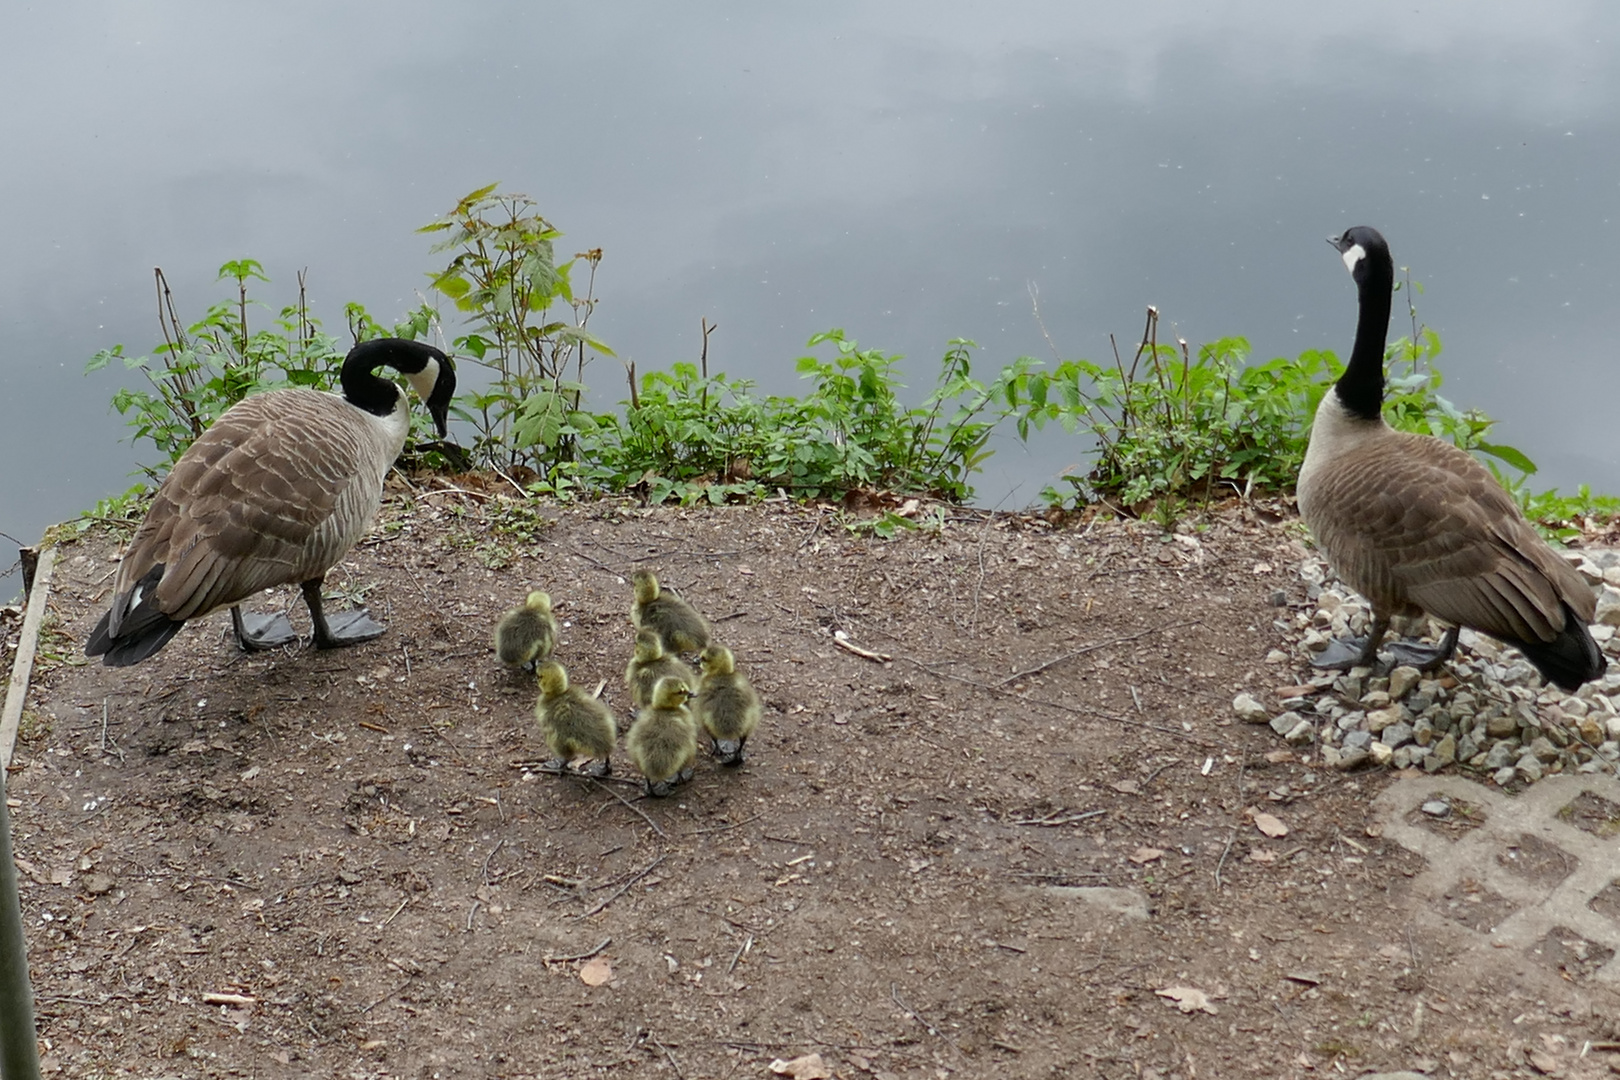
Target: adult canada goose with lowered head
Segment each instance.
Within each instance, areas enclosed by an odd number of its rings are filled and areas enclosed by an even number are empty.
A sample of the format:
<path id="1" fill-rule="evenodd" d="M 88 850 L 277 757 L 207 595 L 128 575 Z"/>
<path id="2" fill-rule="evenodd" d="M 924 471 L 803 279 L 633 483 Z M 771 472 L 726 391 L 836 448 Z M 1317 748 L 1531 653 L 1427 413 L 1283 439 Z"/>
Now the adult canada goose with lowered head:
<path id="1" fill-rule="evenodd" d="M 448 407 L 455 390 L 454 364 L 444 353 L 428 344 L 392 338 L 361 342 L 349 352 L 340 370 L 341 395 L 299 388 L 273 390 L 248 396 L 228 409 L 184 453 L 160 487 L 119 568 L 110 607 L 90 635 L 85 652 L 111 666 L 134 665 L 162 649 L 185 622 L 229 606 L 237 639 L 244 649 L 271 648 L 298 640 L 285 616 L 243 615 L 239 603 L 270 586 L 299 583 L 314 625 L 314 645 L 323 649 L 374 639 L 385 630 L 362 610 L 326 617 L 319 592 L 325 575 L 369 529 L 381 502 L 383 477 L 402 449 L 410 424 L 408 399 L 400 385 L 376 373 L 384 365 L 400 371 L 424 400 L 441 437 L 446 431 Z"/>
<path id="2" fill-rule="evenodd" d="M 1375 229 L 1362 226 L 1331 239 L 1359 288 L 1359 317 L 1351 356 L 1342 377 L 1325 393 L 1316 412 L 1297 487 L 1300 514 L 1341 578 L 1370 601 L 1374 620 L 1368 637 L 1334 641 L 1312 661 L 1318 667 L 1342 668 L 1373 663 L 1392 616 L 1428 614 L 1451 624 L 1438 647 L 1402 641 L 1388 647 L 1396 661 L 1431 670 L 1451 657 L 1460 627 L 1468 627 L 1520 649 L 1548 681 L 1570 692 L 1605 672 L 1606 660 L 1586 627 L 1595 614 L 1595 595 L 1572 566 L 1536 533 L 1489 471 L 1468 453 L 1437 437 L 1394 431 L 1382 418 L 1383 358 L 1394 285 L 1393 264 L 1386 241 Z"/>

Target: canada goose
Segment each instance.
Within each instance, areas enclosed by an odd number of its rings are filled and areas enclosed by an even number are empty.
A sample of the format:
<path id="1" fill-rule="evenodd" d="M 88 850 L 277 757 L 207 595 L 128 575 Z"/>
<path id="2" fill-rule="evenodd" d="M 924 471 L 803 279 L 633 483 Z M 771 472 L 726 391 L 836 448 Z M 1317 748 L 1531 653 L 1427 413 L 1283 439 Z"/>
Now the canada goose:
<path id="1" fill-rule="evenodd" d="M 691 693 L 690 688 L 678 678 L 664 677 L 656 684 L 652 703 L 641 710 L 627 737 L 626 748 L 644 776 L 646 793 L 656 798 L 671 794 L 676 784 L 691 779 L 697 752 L 696 726 L 686 703 Z"/>
<path id="2" fill-rule="evenodd" d="M 625 679 L 630 692 L 632 705 L 638 708 L 650 704 L 657 681 L 666 676 L 680 679 L 690 687 L 695 687 L 698 680 L 691 668 L 678 657 L 665 651 L 659 634 L 650 627 L 637 631 L 634 654 L 626 668 Z"/>
<path id="3" fill-rule="evenodd" d="M 162 483 L 118 570 L 112 604 L 90 635 L 85 652 L 111 666 L 132 666 L 160 650 L 187 621 L 230 606 L 236 636 L 243 649 L 269 649 L 297 639 L 285 616 L 242 615 L 239 602 L 277 584 L 300 583 L 314 626 L 314 645 L 323 649 L 374 639 L 385 630 L 363 610 L 325 617 L 319 592 L 326 573 L 367 532 L 380 505 L 384 475 L 402 449 L 410 424 L 408 401 L 399 385 L 375 373 L 385 365 L 402 372 L 425 403 L 442 437 L 456 380 L 451 359 L 428 344 L 392 338 L 361 342 L 348 353 L 340 373 L 342 395 L 297 388 L 252 394 L 230 407 L 185 452 Z"/>
<path id="4" fill-rule="evenodd" d="M 745 743 L 757 725 L 762 711 L 760 699 L 744 674 L 737 672 L 733 653 L 724 646 L 712 644 L 703 651 L 701 658 L 702 672 L 692 706 L 696 719 L 711 738 L 713 752 L 721 764 L 735 766 L 743 763 Z"/>
<path id="5" fill-rule="evenodd" d="M 641 568 L 632 575 L 635 597 L 631 612 L 632 623 L 638 628 L 651 628 L 658 632 L 666 649 L 672 653 L 697 652 L 707 645 L 710 631 L 706 620 L 684 599 L 672 592 L 662 589 L 655 573 Z"/>
<path id="6" fill-rule="evenodd" d="M 1392 616 L 1428 613 L 1451 624 L 1438 647 L 1400 641 L 1389 648 L 1396 661 L 1429 670 L 1450 658 L 1463 625 L 1519 648 L 1546 679 L 1569 692 L 1604 673 L 1607 662 L 1586 628 L 1595 614 L 1595 596 L 1577 572 L 1535 532 L 1488 470 L 1469 454 L 1441 438 L 1394 431 L 1382 418 L 1384 346 L 1392 300 L 1393 264 L 1385 239 L 1371 227 L 1355 227 L 1331 239 L 1359 288 L 1359 318 L 1347 369 L 1318 405 L 1296 491 L 1301 516 L 1343 580 L 1371 602 L 1374 623 L 1367 638 L 1335 641 L 1312 661 L 1319 667 L 1345 668 L 1373 663 Z"/>
<path id="7" fill-rule="evenodd" d="M 535 715 L 548 748 L 555 757 L 546 766 L 566 773 L 570 761 L 581 756 L 597 759 L 599 764 L 593 771 L 595 775 L 604 776 L 611 773 L 611 753 L 618 733 L 611 711 L 604 703 L 570 684 L 566 670 L 560 663 L 549 661 L 540 666 L 538 676 L 540 695 L 535 708 Z"/>
<path id="8" fill-rule="evenodd" d="M 533 671 L 537 663 L 548 658 L 554 649 L 559 633 L 558 623 L 552 613 L 550 597 L 545 591 L 530 591 L 524 603 L 502 615 L 494 632 L 494 643 L 497 654 L 503 664 Z"/>

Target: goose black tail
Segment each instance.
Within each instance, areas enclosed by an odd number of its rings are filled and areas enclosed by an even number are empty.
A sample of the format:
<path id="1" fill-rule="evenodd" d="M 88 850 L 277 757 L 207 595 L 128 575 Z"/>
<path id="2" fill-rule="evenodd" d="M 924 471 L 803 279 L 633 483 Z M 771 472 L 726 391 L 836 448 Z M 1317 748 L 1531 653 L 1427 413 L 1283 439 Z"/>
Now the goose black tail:
<path id="1" fill-rule="evenodd" d="M 1512 642 L 1538 670 L 1547 681 L 1568 692 L 1573 692 L 1585 683 L 1601 677 L 1607 669 L 1607 660 L 1584 623 L 1565 605 L 1565 626 L 1562 632 L 1550 642 Z"/>
<path id="2" fill-rule="evenodd" d="M 85 650 L 87 657 L 102 656 L 105 666 L 131 666 L 144 660 L 162 649 L 185 623 L 170 618 L 158 608 L 155 591 L 165 568 L 159 563 L 130 592 L 143 598 L 122 618 L 116 637 L 109 629 L 113 610 L 129 601 L 127 594 L 115 598 L 113 605 L 100 619 L 86 643 Z"/>

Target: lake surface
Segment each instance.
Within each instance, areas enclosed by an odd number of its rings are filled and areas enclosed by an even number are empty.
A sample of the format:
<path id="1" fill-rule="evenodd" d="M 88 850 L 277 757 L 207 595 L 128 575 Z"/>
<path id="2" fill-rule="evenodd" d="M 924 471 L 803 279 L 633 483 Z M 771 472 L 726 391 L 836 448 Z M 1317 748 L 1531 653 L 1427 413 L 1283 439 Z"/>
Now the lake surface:
<path id="1" fill-rule="evenodd" d="M 1600 3 L 1307 5 L 1267 3 L 956 5 L 927 2 L 874 5 L 438 5 L 37 4 L 8 12 L 12 54 L 0 72 L 1 199 L 10 212 L 0 275 L 0 531 L 23 541 L 130 484 L 137 453 L 107 401 L 122 375 L 81 375 L 86 358 L 114 342 L 139 355 L 159 341 L 151 268 L 162 266 L 187 319 L 231 293 L 214 275 L 225 260 L 253 257 L 275 281 L 259 297 L 279 308 L 307 266 L 313 311 L 341 335 L 345 300 L 363 301 L 385 323 L 414 305 L 437 259 L 414 231 L 490 180 L 533 197 L 573 250 L 604 248 L 593 330 L 643 371 L 697 356 L 700 318 L 717 323 L 710 366 L 788 392 L 808 335 L 838 325 L 865 344 L 907 354 L 915 386 L 927 386 L 948 338 L 975 338 L 985 372 L 1023 353 L 1052 359 L 1029 296 L 1064 357 L 1105 358 L 1110 331 L 1132 341 L 1151 302 L 1163 312 L 1162 337 L 1248 336 L 1259 359 L 1327 346 L 1347 354 L 1354 323 L 1354 287 L 1323 238 L 1353 224 L 1376 224 L 1425 288 L 1420 316 L 1443 336 L 1447 396 L 1500 418 L 1496 435 L 1541 463 L 1538 485 L 1620 492 L 1613 302 L 1620 297 L 1620 7 Z M 1084 452 L 1075 439 L 1048 435 L 1028 450 L 1004 441 L 978 484 L 981 502 L 1020 507 Z M 617 363 L 599 359 L 591 374 L 607 402 L 624 396 Z M 0 539 L 0 570 L 15 552 Z"/>

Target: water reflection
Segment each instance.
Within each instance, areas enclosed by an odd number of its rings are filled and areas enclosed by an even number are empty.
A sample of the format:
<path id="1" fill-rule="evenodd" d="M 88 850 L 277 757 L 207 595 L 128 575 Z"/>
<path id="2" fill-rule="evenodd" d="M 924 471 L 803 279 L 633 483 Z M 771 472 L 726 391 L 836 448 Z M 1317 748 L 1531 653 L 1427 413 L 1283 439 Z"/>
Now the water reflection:
<path id="1" fill-rule="evenodd" d="M 296 270 L 309 266 L 316 309 L 334 329 L 349 298 L 388 318 L 412 305 L 432 261 L 415 229 L 491 178 L 533 195 L 576 245 L 606 248 L 595 330 L 643 369 L 695 356 L 700 316 L 720 323 L 711 357 L 773 392 L 795 387 L 791 362 L 810 333 L 839 324 L 864 343 L 913 356 L 920 385 L 951 336 L 978 339 L 985 365 L 1051 351 L 1031 313 L 1030 284 L 1038 285 L 1046 328 L 1063 355 L 1104 356 L 1110 330 L 1131 337 L 1148 302 L 1191 341 L 1241 332 L 1262 357 L 1349 344 L 1354 290 L 1320 238 L 1354 223 L 1376 223 L 1428 288 L 1421 314 L 1444 335 L 1450 396 L 1504 418 L 1498 435 L 1541 461 L 1546 483 L 1620 490 L 1620 464 L 1606 422 L 1620 377 L 1607 361 L 1609 301 L 1620 293 L 1615 217 L 1616 13 L 1600 3 L 1310 7 L 1266 2 L 1149 8 L 1099 4 L 817 6 L 785 12 L 738 4 L 545 7 L 495 2 L 457 11 L 411 2 L 380 9 L 294 4 L 263 11 L 200 4 L 38 6 L 12 14 L 19 49 L 0 75 L 9 168 L 0 178 L 13 232 L 0 271 L 6 348 L 0 369 L 0 530 L 24 539 L 126 484 L 133 460 L 105 378 L 82 379 L 83 359 L 113 341 L 143 352 L 157 339 L 150 267 L 163 265 L 187 313 L 227 295 L 212 275 L 227 258 L 256 257 L 277 281 L 263 296 L 273 307 L 292 298 Z M 985 502 L 1020 506 L 1076 453 L 1058 439 L 1027 455 L 1005 451 L 980 489 Z M 620 375 L 606 362 L 596 372 L 608 399 L 621 396 Z"/>

